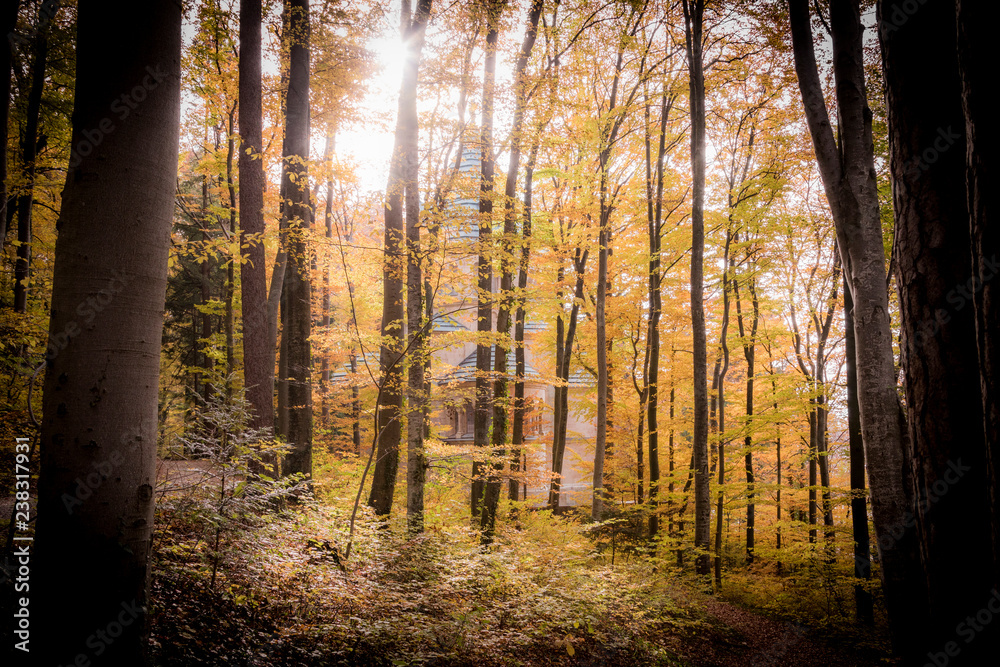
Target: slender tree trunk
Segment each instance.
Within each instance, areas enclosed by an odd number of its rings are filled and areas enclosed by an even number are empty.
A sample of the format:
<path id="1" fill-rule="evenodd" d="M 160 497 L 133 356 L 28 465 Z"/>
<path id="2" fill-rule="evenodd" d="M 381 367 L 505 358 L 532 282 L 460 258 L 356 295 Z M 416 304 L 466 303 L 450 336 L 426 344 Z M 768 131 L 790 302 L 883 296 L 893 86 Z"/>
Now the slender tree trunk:
<path id="1" fill-rule="evenodd" d="M 907 638 L 921 634 L 927 607 L 915 531 L 910 528 L 913 504 L 912 484 L 906 473 L 910 466 L 901 431 L 885 280 L 884 249 L 875 178 L 870 112 L 865 91 L 860 16 L 857 0 L 836 0 L 830 4 L 840 133 L 843 143 L 838 148 L 832 132 L 813 52 L 808 0 L 789 0 L 791 29 L 799 85 L 825 189 L 837 230 L 838 243 L 855 305 L 855 326 L 860 413 L 876 531 L 879 538 L 883 583 L 895 647 L 915 660 L 921 659 Z M 912 34 L 912 21 L 934 13 L 923 6 L 916 16 L 910 18 L 905 32 Z"/>
<path id="2" fill-rule="evenodd" d="M 853 301 L 844 277 L 844 294 L 845 348 L 846 363 L 849 452 L 850 456 L 851 506 L 854 547 L 854 576 L 858 579 L 871 580 L 871 563 L 865 482 L 865 458 L 861 431 L 857 384 L 856 353 L 853 314 Z M 858 621 L 870 626 L 874 621 L 873 597 L 863 584 L 855 584 L 855 608 Z"/>
<path id="3" fill-rule="evenodd" d="M 574 345 L 580 304 L 584 297 L 584 272 L 590 249 L 581 250 L 577 248 L 573 263 L 575 277 L 574 300 L 565 329 L 566 333 L 561 356 L 557 354 L 557 378 L 563 385 L 556 388 L 556 406 L 553 442 L 553 477 L 550 489 L 549 506 L 555 510 L 559 508 L 561 490 L 561 480 L 567 436 L 568 410 L 568 387 L 573 345 Z"/>
<path id="4" fill-rule="evenodd" d="M 285 155 L 289 162 L 286 174 L 285 190 L 288 201 L 285 211 L 288 222 L 288 259 L 286 269 L 286 283 L 288 314 L 282 334 L 283 341 L 287 340 L 288 360 L 288 422 L 287 439 L 292 450 L 283 458 L 283 473 L 311 474 L 312 440 L 312 363 L 310 342 L 311 326 L 311 293 L 306 236 L 311 225 L 307 164 L 309 157 L 310 124 L 309 119 L 309 0 L 285 0 L 291 38 L 289 80 L 286 107 Z"/>
<path id="5" fill-rule="evenodd" d="M 334 130 L 328 126 L 324 148 L 324 167 L 326 171 L 324 219 L 325 237 L 328 243 L 332 243 L 333 233 L 333 161 L 335 138 Z M 330 369 L 330 356 L 328 348 L 322 351 L 320 379 L 321 407 L 321 421 L 323 428 L 329 429 L 330 425 L 329 419 L 330 387 L 331 374 Z M 326 263 L 322 266 L 321 327 L 325 333 L 330 331 L 331 321 L 330 282 L 330 266 Z M 351 351 L 351 358 L 355 357 L 353 345 Z M 348 292 L 354 292 L 349 284 Z M 352 327 L 348 327 L 349 334 Z"/>
<path id="6" fill-rule="evenodd" d="M 431 8 L 431 0 L 419 0 L 406 34 L 408 48 L 403 82 L 400 95 L 400 119 L 404 127 L 404 184 L 406 203 L 407 288 L 408 372 L 407 415 L 407 523 L 410 534 L 422 533 L 424 526 L 424 489 L 427 464 L 424 448 L 426 409 L 425 373 L 426 339 L 422 296 L 423 280 L 421 268 L 420 199 L 418 184 L 418 138 L 417 93 L 419 68 L 425 30 Z"/>
<path id="7" fill-rule="evenodd" d="M 117 625 L 122 633 L 104 645 L 101 660 L 120 665 L 146 665 L 149 561 L 152 537 L 161 339 L 177 169 L 180 95 L 181 6 L 174 2 L 83 2 L 79 5 L 72 145 L 80 147 L 103 121 L 114 101 L 144 82 L 148 93 L 140 113 L 131 114 L 70 168 L 62 199 L 55 253 L 50 336 L 75 331 L 69 346 L 47 363 L 43 401 L 38 526 L 33 562 L 32 580 L 47 583 L 32 590 L 32 657 L 37 664 L 71 664 L 97 629 Z M 80 319 L 79 305 L 109 292 L 115 296 L 90 319 Z M 131 28 L 108 40 L 106 28 L 128 15 Z M 103 481 L 94 486 L 80 481 L 95 477 Z"/>
<path id="8" fill-rule="evenodd" d="M 747 287 L 750 294 L 753 314 L 748 336 L 747 328 L 744 324 L 739 286 L 734 275 L 733 283 L 736 300 L 738 326 L 747 367 L 746 392 L 746 404 L 747 432 L 744 439 L 745 457 L 745 470 L 747 487 L 746 534 L 746 560 L 748 565 L 753 563 L 755 543 L 755 477 L 753 465 L 753 435 L 754 395 L 756 336 L 759 323 L 759 304 L 756 292 L 756 278 L 752 276 L 748 279 Z"/>
<path id="9" fill-rule="evenodd" d="M 675 446 L 674 440 L 675 430 L 673 424 L 675 405 L 675 389 L 673 377 L 673 353 L 671 356 L 671 367 L 669 401 L 669 417 L 671 425 L 668 434 L 668 535 L 672 537 L 675 535 L 674 516 L 674 509 L 675 503 L 674 496 Z"/>
<path id="10" fill-rule="evenodd" d="M 526 363 L 524 342 L 525 322 L 525 291 L 527 287 L 532 231 L 532 196 L 534 167 L 539 147 L 540 136 L 535 135 L 525 170 L 524 203 L 522 214 L 521 249 L 519 261 L 516 303 L 514 345 L 515 343 L 515 378 L 512 426 L 512 446 L 511 465 L 521 464 L 522 457 L 527 457 L 525 446 L 524 419 L 526 409 L 524 396 Z M 509 485 L 509 500 L 518 500 L 518 480 L 512 478 Z"/>
<path id="11" fill-rule="evenodd" d="M 651 166 L 651 150 L 648 132 L 646 137 L 647 205 L 648 239 L 650 256 L 648 280 L 650 311 L 647 335 L 647 406 L 650 489 L 649 495 L 651 510 L 649 521 L 650 538 L 657 536 L 659 526 L 658 502 L 660 475 L 659 463 L 658 400 L 658 385 L 660 354 L 660 336 L 659 327 L 662 309 L 661 262 L 663 169 L 666 146 L 665 140 L 667 120 L 672 103 L 664 89 L 661 93 L 661 104 L 655 172 Z M 648 104 L 646 110 L 648 127 Z"/>
<path id="12" fill-rule="evenodd" d="M 479 252 L 477 268 L 478 285 L 477 310 L 477 342 L 474 431 L 474 444 L 478 458 L 487 454 L 489 450 L 491 419 L 493 415 L 493 396 L 490 380 L 491 358 L 494 347 L 490 342 L 493 326 L 493 297 L 492 290 L 493 238 L 492 225 L 495 160 L 493 150 L 493 120 L 497 41 L 499 36 L 499 21 L 505 2 L 501 0 L 491 0 L 483 6 L 487 14 L 487 28 L 483 85 L 480 144 L 481 168 L 478 239 Z M 471 516 L 474 524 L 481 524 L 483 517 L 481 512 L 486 486 L 485 478 L 486 462 L 477 459 L 473 463 L 471 497 Z"/>
<path id="13" fill-rule="evenodd" d="M 0 45 L 0 146 L 5 147 L 0 156 L 0 254 L 5 250 L 8 227 L 8 195 L 6 186 L 7 174 L 7 164 L 8 128 L 10 112 L 11 71 L 12 61 L 13 41 L 9 39 L 4 43 Z M 0 35 L 13 35 L 15 31 L 20 4 L 20 0 L 13 0 L 5 3 L 0 14 Z"/>
<path id="14" fill-rule="evenodd" d="M 234 310 L 235 290 L 235 267 L 238 260 L 238 255 L 228 257 L 227 268 L 225 299 L 226 371 L 225 393 L 227 401 L 232 398 L 235 363 L 235 314 Z M 230 236 L 237 233 L 238 220 L 237 215 L 237 198 L 235 185 L 234 162 L 236 121 L 235 117 L 236 107 L 234 106 L 229 114 L 227 137 L 226 184 L 229 197 L 229 228 L 227 239 L 231 241 Z"/>
<path id="15" fill-rule="evenodd" d="M 776 476 L 775 480 L 776 490 L 776 528 L 775 532 L 776 538 L 776 549 L 778 553 L 777 572 L 780 577 L 782 573 L 782 564 L 780 558 L 780 554 L 782 546 L 781 518 L 782 506 L 782 501 L 781 497 L 782 491 L 781 479 L 782 471 L 781 426 L 779 422 L 776 426 L 775 444 L 776 448 Z M 774 400 L 773 406 L 774 412 L 778 414 L 777 388 L 773 370 L 773 366 L 769 362 L 769 368 L 771 373 L 772 395 Z"/>
<path id="16" fill-rule="evenodd" d="M 34 55 L 30 73 L 31 84 L 28 95 L 24 135 L 21 143 L 23 184 L 18 195 L 17 214 L 18 223 L 17 236 L 18 243 L 14 270 L 14 312 L 26 314 L 30 274 L 32 233 L 33 190 L 35 178 L 40 109 L 45 82 L 45 72 L 47 64 L 49 8 L 43 5 L 39 5 L 35 36 L 32 50 Z M 7 104 L 6 97 L 2 103 Z M 6 143 L 3 148 L 6 152 Z"/>
<path id="17" fill-rule="evenodd" d="M 691 115 L 691 161 L 693 180 L 691 278 L 691 310 L 693 345 L 693 392 L 694 396 L 693 443 L 695 462 L 695 546 L 699 551 L 696 571 L 701 575 L 709 574 L 710 524 L 711 513 L 709 488 L 707 358 L 705 320 L 703 297 L 705 157 L 705 92 L 703 66 L 702 22 L 704 10 L 704 0 L 683 0 L 686 30 L 685 34 L 688 59 Z"/>
<path id="18" fill-rule="evenodd" d="M 385 227 L 384 250 L 383 308 L 381 325 L 382 343 L 380 352 L 381 384 L 381 398 L 377 406 L 377 450 L 369 502 L 378 515 L 388 515 L 391 509 L 399 463 L 399 444 L 402 438 L 402 371 L 404 311 L 403 283 L 406 270 L 406 241 L 404 227 L 404 198 L 406 171 L 405 138 L 405 119 L 408 113 L 405 90 L 409 87 L 401 82 L 393 152 L 390 163 L 384 212 Z M 409 0 L 401 0 L 400 34 L 404 45 L 409 33 L 411 17 Z"/>
<path id="19" fill-rule="evenodd" d="M 731 243 L 734 238 L 732 230 L 727 229 L 724 257 L 724 270 L 722 279 L 723 293 L 723 316 L 720 334 L 720 342 L 722 363 L 717 374 L 718 418 L 717 425 L 718 445 L 718 482 L 719 486 L 717 494 L 715 544 L 714 571 L 716 590 L 721 590 L 722 540 L 722 526 L 724 503 L 725 463 L 725 379 L 728 373 L 730 359 L 728 343 L 728 334 L 730 307 L 729 284 L 729 275 L 734 272 L 734 262 L 731 250 Z"/>
<path id="20" fill-rule="evenodd" d="M 526 68 L 537 34 L 537 28 L 543 4 L 542 0 L 533 0 L 529 13 L 528 22 L 514 71 L 515 105 L 511 133 L 509 163 L 505 185 L 503 237 L 500 244 L 501 285 L 497 321 L 497 341 L 495 348 L 491 456 L 493 460 L 485 490 L 485 500 L 481 522 L 483 543 L 490 543 L 493 537 L 497 507 L 501 491 L 499 473 L 503 468 L 502 457 L 508 433 L 509 400 L 507 358 L 510 347 L 510 327 L 517 228 L 515 197 L 520 164 L 527 96 Z"/>
<path id="21" fill-rule="evenodd" d="M 908 629 L 921 655 L 954 639 L 955 626 L 986 604 L 993 594 L 994 564 L 991 540 L 991 512 L 987 473 L 987 438 L 984 422 L 980 362 L 977 351 L 976 308 L 968 305 L 987 276 L 974 273 L 969 205 L 966 189 L 967 124 L 962 103 L 962 84 L 959 66 L 955 2 L 940 1 L 925 4 L 907 20 L 905 29 L 882 30 L 881 39 L 885 75 L 894 207 L 896 218 L 896 280 L 899 291 L 902 338 L 902 365 L 906 380 L 906 404 L 916 497 L 916 526 L 929 600 L 929 627 L 923 632 L 918 624 Z M 989 639 L 962 645 L 962 664 L 986 664 L 995 659 Z M 928 80 L 941 82 L 934 97 L 917 95 L 912 87 Z M 877 506 L 878 492 L 871 477 L 873 508 Z M 892 8 L 878 3 L 884 19 Z M 855 310 L 859 310 L 863 299 L 855 292 Z M 865 345 L 857 331 L 858 353 Z M 869 450 L 867 460 L 870 471 L 874 457 Z M 862 318 L 856 311 L 856 330 Z M 865 368 L 859 357 L 859 376 Z M 862 401 L 862 426 L 866 409 Z"/>

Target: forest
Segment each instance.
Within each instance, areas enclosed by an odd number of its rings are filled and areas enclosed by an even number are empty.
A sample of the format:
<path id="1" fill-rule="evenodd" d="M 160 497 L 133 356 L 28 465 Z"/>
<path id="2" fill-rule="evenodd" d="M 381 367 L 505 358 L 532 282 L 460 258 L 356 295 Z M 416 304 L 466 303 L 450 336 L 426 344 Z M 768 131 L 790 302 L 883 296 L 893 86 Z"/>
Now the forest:
<path id="1" fill-rule="evenodd" d="M 985 99 L 999 6 L 979 0 L 18 0 L 2 0 L 0 13 L 0 487 L 0 607 L 3 666 L 373 665 L 986 666 L 1000 664 L 1000 296 L 994 300 L 999 264 L 997 125 Z"/>

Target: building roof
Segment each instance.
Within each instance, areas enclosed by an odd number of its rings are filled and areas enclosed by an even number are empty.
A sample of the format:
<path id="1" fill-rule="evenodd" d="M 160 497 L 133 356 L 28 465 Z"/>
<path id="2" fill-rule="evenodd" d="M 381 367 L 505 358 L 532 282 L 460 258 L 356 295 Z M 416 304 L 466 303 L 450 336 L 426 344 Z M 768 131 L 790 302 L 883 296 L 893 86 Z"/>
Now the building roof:
<path id="1" fill-rule="evenodd" d="M 470 354 L 452 371 L 448 373 L 438 380 L 439 385 L 451 382 L 474 382 L 476 378 L 476 363 L 477 351 Z M 508 375 L 513 375 L 516 361 L 514 348 L 508 350 L 507 360 Z M 525 378 L 537 381 L 541 379 L 541 375 L 534 368 L 525 364 Z M 496 348 L 494 344 L 491 349 L 489 366 L 491 370 L 495 367 Z"/>
<path id="2" fill-rule="evenodd" d="M 437 332 L 446 332 L 469 331 L 468 327 L 459 322 L 449 315 L 439 315 L 434 317 L 432 331 Z"/>

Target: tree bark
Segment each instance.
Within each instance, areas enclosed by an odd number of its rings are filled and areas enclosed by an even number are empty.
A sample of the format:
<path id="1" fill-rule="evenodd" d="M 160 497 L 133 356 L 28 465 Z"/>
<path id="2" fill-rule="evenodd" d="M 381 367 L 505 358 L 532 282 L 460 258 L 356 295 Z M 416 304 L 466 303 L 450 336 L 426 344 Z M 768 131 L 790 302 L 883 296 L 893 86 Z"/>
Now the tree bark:
<path id="1" fill-rule="evenodd" d="M 871 563 L 865 480 L 865 458 L 861 430 L 857 383 L 856 354 L 853 314 L 853 301 L 844 277 L 844 296 L 845 346 L 847 386 L 848 430 L 849 441 L 852 525 L 854 544 L 854 577 L 866 581 L 871 579 Z M 863 584 L 855 584 L 855 608 L 858 621 L 870 626 L 875 621 L 872 595 Z"/>
<path id="2" fill-rule="evenodd" d="M 995 188 L 997 175 L 996 158 L 998 148 L 998 135 L 993 119 L 993 107 L 986 92 L 991 87 L 994 76 L 987 57 L 993 50 L 993 36 L 987 28 L 998 20 L 996 3 L 977 3 L 970 0 L 958 0 L 958 50 L 964 112 L 966 123 L 966 180 L 973 252 L 972 275 L 983 277 L 981 288 L 973 297 L 976 313 L 976 329 L 980 368 L 980 380 L 985 421 L 987 476 L 990 491 L 989 505 L 992 509 L 993 571 L 993 584 L 1000 587 L 1000 408 L 997 401 L 1000 393 L 1000 313 L 995 276 L 1000 272 L 996 256 L 1000 243 L 1000 234 L 996 220 Z"/>
<path id="3" fill-rule="evenodd" d="M 514 343 L 515 347 L 515 378 L 512 423 L 512 446 L 511 465 L 520 464 L 523 457 L 528 456 L 525 447 L 524 418 L 526 410 L 524 393 L 525 389 L 525 371 L 526 363 L 524 343 L 525 323 L 525 292 L 527 285 L 532 232 L 532 206 L 533 172 L 539 146 L 539 138 L 536 134 L 525 169 L 524 202 L 522 214 L 521 247 L 518 270 L 518 278 L 516 300 Z M 509 500 L 518 500 L 519 481 L 513 477 L 509 484 Z"/>
<path id="4" fill-rule="evenodd" d="M 837 230 L 838 243 L 855 306 L 859 403 L 876 531 L 879 538 L 883 581 L 894 644 L 900 652 L 912 652 L 906 639 L 921 626 L 927 605 L 914 530 L 907 527 L 912 503 L 911 483 L 907 475 L 908 463 L 899 424 L 899 411 L 885 281 L 885 258 L 875 179 L 870 111 L 865 92 L 860 19 L 856 0 L 837 0 L 831 4 L 835 68 L 842 148 L 835 143 L 816 67 L 807 0 L 789 0 L 796 71 L 822 179 Z"/>
<path id="5" fill-rule="evenodd" d="M 916 500 L 916 526 L 928 595 L 929 626 L 915 642 L 922 654 L 954 639 L 955 626 L 984 605 L 992 594 L 994 566 L 991 541 L 991 511 L 987 480 L 987 439 L 984 423 L 980 363 L 977 351 L 976 308 L 967 302 L 985 276 L 974 273 L 969 204 L 966 195 L 967 126 L 962 104 L 962 84 L 958 59 L 955 1 L 928 2 L 908 18 L 905 27 L 882 30 L 881 39 L 886 86 L 890 154 L 896 221 L 896 280 L 899 291 L 902 338 L 902 365 L 906 380 L 906 403 Z M 986 639 L 962 646 L 962 664 L 987 664 L 994 656 Z M 933 79 L 939 86 L 931 97 L 919 93 L 912 87 Z M 881 16 L 888 21 L 891 7 L 880 1 Z M 871 468 L 874 456 L 868 451 L 867 463 Z M 873 507 L 878 496 L 872 483 Z M 862 302 L 855 293 L 856 310 Z M 858 349 L 864 347 L 858 333 Z M 859 358 L 859 375 L 864 368 Z"/>
<path id="6" fill-rule="evenodd" d="M 560 382 L 555 391 L 555 418 L 553 440 L 553 463 L 552 468 L 553 478 L 550 486 L 549 505 L 553 510 L 558 510 L 561 498 L 561 479 L 567 437 L 569 376 L 571 364 L 572 351 L 575 340 L 580 305 L 584 297 L 584 272 L 590 249 L 577 249 L 572 261 L 575 274 L 574 300 L 565 329 L 565 335 L 561 355 L 557 353 L 557 378 Z M 557 341 L 560 340 L 559 329 L 562 325 L 562 315 L 557 318 Z"/>
<path id="7" fill-rule="evenodd" d="M 10 113 L 11 72 L 13 51 L 13 41 L 9 39 L 0 46 L 0 146 L 5 147 L 0 156 L 0 254 L 4 251 L 6 246 L 8 210 L 8 203 L 6 183 L 8 167 L 7 162 L 8 128 Z M 20 4 L 20 0 L 11 0 L 6 2 L 0 14 L 0 35 L 13 35 L 15 31 Z"/>
<path id="8" fill-rule="evenodd" d="M 693 438 L 695 494 L 695 547 L 699 550 L 696 568 L 699 575 L 709 575 L 710 523 L 711 512 L 709 487 L 707 357 L 705 319 L 703 298 L 705 151 L 705 135 L 706 129 L 703 60 L 702 24 L 705 0 L 683 0 L 686 46 L 688 59 L 691 117 L 691 165 L 693 178 L 692 199 L 692 242 L 690 278 L 693 349 Z"/>
<path id="9" fill-rule="evenodd" d="M 406 199 L 407 291 L 408 366 L 407 421 L 407 523 L 410 534 L 422 533 L 424 526 L 424 489 L 427 464 L 424 449 L 424 439 L 427 397 L 425 387 L 426 334 L 422 298 L 423 281 L 421 268 L 420 197 L 418 186 L 418 138 L 417 93 L 419 68 L 425 30 L 431 9 L 431 0 L 418 0 L 414 15 L 406 33 L 407 53 L 400 96 L 400 121 L 403 126 L 404 187 Z"/>
<path id="10" fill-rule="evenodd" d="M 41 101 L 45 83 L 45 72 L 47 64 L 48 44 L 49 7 L 39 5 L 35 37 L 32 50 L 34 57 L 30 72 L 31 83 L 28 95 L 24 134 L 21 144 L 23 177 L 24 182 L 18 195 L 17 212 L 17 236 L 18 244 L 15 262 L 13 296 L 14 312 L 26 314 L 31 260 L 33 192 L 36 169 L 38 131 Z M 74 155 L 79 154 L 79 146 L 75 145 Z M 7 103 L 6 97 L 2 102 Z"/>
<path id="11" fill-rule="evenodd" d="M 310 57 L 309 44 L 309 0 L 285 0 L 290 32 L 289 79 L 286 106 L 286 124 L 284 153 L 288 162 L 285 186 L 287 201 L 285 212 L 288 222 L 288 257 L 286 269 L 287 319 L 283 311 L 282 340 L 287 340 L 288 360 L 288 428 L 286 436 L 291 449 L 282 462 L 283 474 L 302 473 L 308 477 L 311 473 L 312 441 L 312 364 L 310 340 L 311 328 L 311 292 L 309 272 L 310 262 L 305 238 L 311 226 L 312 211 L 309 196 L 307 163 L 309 158 L 310 123 L 309 118 Z"/>
<path id="12" fill-rule="evenodd" d="M 543 4 L 542 0 L 533 0 L 529 11 L 528 22 L 514 70 L 514 82 L 515 104 L 511 132 L 509 162 L 505 185 L 503 237 L 500 244 L 501 286 L 497 320 L 497 341 L 495 346 L 493 403 L 491 454 L 493 461 L 486 486 L 481 525 L 483 543 L 491 543 L 493 537 L 497 507 L 501 491 L 499 473 L 503 468 L 504 448 L 507 442 L 509 409 L 507 357 L 510 346 L 510 318 L 513 295 L 517 225 L 515 200 L 527 103 L 527 66 L 537 35 L 537 28 Z"/>
<path id="13" fill-rule="evenodd" d="M 648 132 L 646 136 L 647 209 L 648 239 L 650 257 L 648 270 L 649 318 L 647 331 L 646 418 L 648 423 L 649 473 L 650 486 L 649 491 L 650 512 L 649 521 L 649 532 L 651 539 L 657 535 L 659 527 L 658 501 L 660 480 L 658 426 L 658 385 L 660 354 L 660 334 L 659 327 L 662 309 L 661 265 L 662 211 L 664 172 L 663 168 L 666 149 L 666 126 L 673 99 L 668 102 L 668 96 L 665 89 L 661 94 L 661 106 L 655 171 L 651 165 L 651 149 Z M 646 110 L 648 128 L 648 107 L 647 103 Z"/>
<path id="14" fill-rule="evenodd" d="M 408 113 L 404 92 L 406 86 L 401 82 L 393 152 L 391 157 L 386 191 L 384 249 L 383 306 L 381 326 L 382 342 L 380 351 L 381 385 L 381 399 L 377 405 L 377 451 L 371 489 L 368 501 L 378 515 L 387 515 L 391 511 L 399 460 L 399 444 L 402 438 L 401 422 L 403 402 L 402 373 L 404 310 L 403 284 L 406 271 L 406 244 L 403 209 L 406 173 L 405 138 L 405 118 Z M 401 0 L 401 40 L 407 39 L 411 18 L 409 0 Z"/>
<path id="15" fill-rule="evenodd" d="M 146 665 L 149 559 L 152 535 L 161 339 L 177 169 L 180 97 L 181 8 L 176 2 L 83 1 L 79 7 L 72 145 L 80 148 L 107 120 L 114 101 L 141 85 L 148 91 L 140 112 L 115 121 L 113 131 L 69 169 L 58 225 L 49 336 L 70 335 L 70 345 L 48 361 L 44 388 L 38 523 L 32 578 L 47 584 L 32 590 L 32 655 L 45 664 L 70 664 L 93 640 L 94 630 L 123 619 L 120 636 L 105 644 L 101 659 L 111 664 Z M 106 28 L 127 15 L 131 28 L 108 40 Z"/>
<path id="16" fill-rule="evenodd" d="M 718 412 L 716 425 L 718 441 L 718 489 L 717 493 L 714 568 L 716 591 L 721 590 L 722 578 L 721 574 L 722 554 L 722 527 L 724 504 L 725 464 L 725 379 L 728 373 L 730 358 L 728 343 L 728 333 L 730 314 L 730 298 L 729 275 L 734 272 L 734 262 L 730 245 L 735 238 L 731 226 L 727 231 L 723 260 L 724 267 L 722 279 L 723 303 L 723 314 L 720 334 L 721 362 L 716 365 L 717 372 L 712 386 L 717 390 Z"/>
<path id="17" fill-rule="evenodd" d="M 483 6 L 487 16 L 487 27 L 482 100 L 480 144 L 481 166 L 478 233 L 477 294 L 477 338 L 474 425 L 474 444 L 478 457 L 487 455 L 489 450 L 493 397 L 490 380 L 493 319 L 492 269 L 493 259 L 493 239 L 492 226 L 495 161 L 493 150 L 493 121 L 497 42 L 499 35 L 499 18 L 505 4 L 505 0 L 491 0 Z M 487 466 L 485 461 L 474 460 L 472 469 L 471 512 L 473 524 L 483 525 L 482 504 L 486 490 L 485 471 Z"/>
<path id="18" fill-rule="evenodd" d="M 747 433 L 744 439 L 745 457 L 745 471 L 747 487 L 746 534 L 745 548 L 747 565 L 753 563 L 755 544 L 755 477 L 753 465 L 753 429 L 756 337 L 759 323 L 759 303 L 756 291 L 756 276 L 750 276 L 747 286 L 750 295 L 753 314 L 748 336 L 744 322 L 738 282 L 734 276 L 733 282 L 736 301 L 738 326 L 747 367 L 745 415 L 747 419 Z"/>

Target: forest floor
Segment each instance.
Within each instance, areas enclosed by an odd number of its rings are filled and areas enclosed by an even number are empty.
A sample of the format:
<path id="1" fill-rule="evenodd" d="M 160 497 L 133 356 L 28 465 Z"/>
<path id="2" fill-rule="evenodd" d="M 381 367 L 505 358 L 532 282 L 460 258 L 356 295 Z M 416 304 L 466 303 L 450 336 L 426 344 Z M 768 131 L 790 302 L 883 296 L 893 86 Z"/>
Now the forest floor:
<path id="1" fill-rule="evenodd" d="M 476 532 L 467 527 L 465 503 L 446 494 L 436 498 L 423 535 L 409 539 L 401 522 L 380 525 L 362 506 L 349 560 L 345 556 L 353 497 L 345 494 L 331 502 L 325 500 L 274 516 L 240 515 L 238 506 L 219 512 L 208 497 L 172 496 L 159 500 L 152 586 L 152 643 L 157 666 L 221 665 L 593 665 L 706 667 L 828 665 L 864 667 L 889 664 L 877 634 L 857 633 L 833 622 L 807 627 L 733 603 L 741 595 L 716 597 L 691 578 L 644 554 L 620 548 L 614 563 L 595 546 L 584 523 L 542 511 L 510 510 L 491 549 L 481 549 Z"/>

